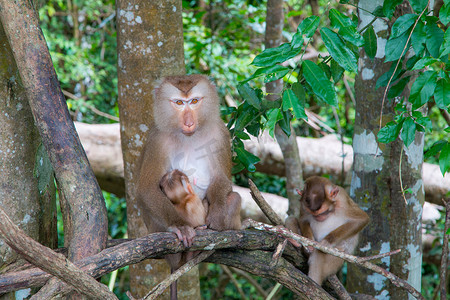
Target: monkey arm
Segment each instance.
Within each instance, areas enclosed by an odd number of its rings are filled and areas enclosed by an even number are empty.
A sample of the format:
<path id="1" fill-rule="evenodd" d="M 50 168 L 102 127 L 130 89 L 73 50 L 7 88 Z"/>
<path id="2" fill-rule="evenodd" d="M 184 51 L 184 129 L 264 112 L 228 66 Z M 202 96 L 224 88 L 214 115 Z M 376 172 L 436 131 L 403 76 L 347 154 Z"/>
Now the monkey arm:
<path id="1" fill-rule="evenodd" d="M 209 228 L 216 230 L 228 230 L 233 229 L 235 230 L 240 229 L 241 223 L 240 217 L 241 199 L 240 195 L 237 193 L 232 191 L 231 180 L 222 172 L 214 176 L 206 193 L 206 197 L 208 201 L 208 211 L 206 221 Z"/>
<path id="2" fill-rule="evenodd" d="M 285 227 L 293 232 L 293 233 L 300 234 L 300 226 L 297 218 L 293 216 L 289 216 L 285 221 Z"/>
<path id="3" fill-rule="evenodd" d="M 348 218 L 348 222 L 340 226 L 331 232 L 323 239 L 329 243 L 335 245 L 359 233 L 369 222 L 369 218 L 367 214 L 358 207 L 350 210 L 347 217 Z"/>

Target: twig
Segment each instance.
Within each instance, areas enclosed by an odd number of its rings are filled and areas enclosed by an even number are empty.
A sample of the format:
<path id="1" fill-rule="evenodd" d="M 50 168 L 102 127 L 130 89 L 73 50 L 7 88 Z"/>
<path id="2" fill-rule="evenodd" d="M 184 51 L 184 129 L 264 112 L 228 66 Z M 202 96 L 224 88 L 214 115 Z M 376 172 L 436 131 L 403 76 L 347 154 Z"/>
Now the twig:
<path id="1" fill-rule="evenodd" d="M 276 284 L 273 288 L 269 294 L 266 298 L 265 300 L 271 300 L 275 294 L 276 294 L 279 289 L 280 289 L 281 285 L 280 283 L 276 283 Z"/>
<path id="2" fill-rule="evenodd" d="M 401 249 L 397 249 L 397 250 L 392 251 L 376 255 L 372 256 L 364 257 L 359 257 L 360 261 L 367 261 L 374 260 L 397 254 L 401 252 Z"/>
<path id="3" fill-rule="evenodd" d="M 340 300 L 351 300 L 351 297 L 345 288 L 339 280 L 336 275 L 331 275 L 333 276 L 329 276 L 327 280 L 333 288 L 333 289 L 337 294 Z"/>
<path id="4" fill-rule="evenodd" d="M 325 253 L 335 256 L 373 271 L 387 278 L 396 286 L 404 289 L 417 299 L 425 300 L 425 298 L 412 286 L 406 281 L 384 269 L 372 263 L 365 261 L 363 261 L 358 257 L 348 254 L 337 249 L 324 246 L 317 242 L 296 234 L 284 228 L 276 227 L 266 224 L 249 219 L 248 219 L 243 222 L 243 227 L 252 228 L 259 230 L 272 232 L 283 236 L 289 239 L 292 239 L 306 247 L 311 246 Z"/>
<path id="5" fill-rule="evenodd" d="M 443 244 L 441 260 L 440 273 L 440 288 L 439 286 L 440 294 L 440 299 L 445 300 L 447 296 L 446 286 L 447 282 L 448 255 L 449 253 L 449 236 L 447 233 L 450 227 L 450 199 L 446 200 L 443 200 L 445 204 L 446 212 L 445 224 L 444 229 Z"/>
<path id="6" fill-rule="evenodd" d="M 277 248 L 274 253 L 272 257 L 272 261 L 270 263 L 270 267 L 273 268 L 278 264 L 279 260 L 282 255 L 287 244 L 288 239 L 284 239 L 284 240 L 282 243 L 278 244 Z"/>
<path id="7" fill-rule="evenodd" d="M 233 271 L 235 273 L 245 278 L 251 285 L 255 287 L 255 288 L 261 296 L 266 297 L 267 297 L 268 294 L 255 279 L 246 272 L 239 269 L 238 268 L 230 267 Z"/>
<path id="8" fill-rule="evenodd" d="M 18 226 L 14 224 L 0 206 L 0 234 L 7 244 L 27 260 L 41 269 L 57 277 L 73 287 L 78 291 L 94 299 L 118 299 L 105 285 L 98 282 L 93 278 L 78 268 L 71 262 L 62 255 L 57 253 L 35 241 L 26 235 Z"/>
<path id="9" fill-rule="evenodd" d="M 191 270 L 195 266 L 210 256 L 215 251 L 206 251 L 201 253 L 186 263 L 157 285 L 144 297 L 143 296 L 142 300 L 152 299 L 151 300 L 155 299 L 163 293 L 165 289 L 169 286 L 184 274 Z"/>
<path id="10" fill-rule="evenodd" d="M 91 111 L 100 116 L 119 122 L 120 120 L 119 118 L 106 113 L 99 110 L 94 106 L 90 104 L 88 104 L 84 98 L 77 97 L 77 96 L 67 91 L 62 89 L 62 93 L 67 97 L 71 99 L 79 101 L 83 101 L 86 107 L 90 109 Z"/>
<path id="11" fill-rule="evenodd" d="M 222 268 L 227 275 L 235 286 L 238 292 L 241 296 L 241 299 L 245 299 L 247 298 L 241 287 L 240 287 L 238 282 L 234 277 L 231 271 L 228 266 L 222 265 L 221 266 Z"/>
<path id="12" fill-rule="evenodd" d="M 407 200 L 405 196 L 405 192 L 403 187 L 402 174 L 402 168 L 401 170 L 402 164 L 403 146 L 402 144 L 400 152 L 399 165 L 399 171 L 398 169 L 400 185 L 402 195 L 406 205 L 407 205 Z"/>
<path id="13" fill-rule="evenodd" d="M 258 189 L 251 179 L 248 180 L 248 181 L 251 192 L 252 197 L 260 208 L 270 221 L 272 224 L 277 225 L 283 225 L 284 223 L 282 220 L 274 211 L 266 201 L 263 197 Z"/>

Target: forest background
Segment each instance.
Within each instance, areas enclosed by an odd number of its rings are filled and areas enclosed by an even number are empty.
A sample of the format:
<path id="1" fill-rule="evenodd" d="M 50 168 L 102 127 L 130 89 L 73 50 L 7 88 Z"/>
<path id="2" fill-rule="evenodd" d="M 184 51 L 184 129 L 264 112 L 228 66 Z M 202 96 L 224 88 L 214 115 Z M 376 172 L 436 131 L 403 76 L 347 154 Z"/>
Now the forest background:
<path id="1" fill-rule="evenodd" d="M 283 120 L 289 120 L 296 135 L 304 137 L 320 137 L 333 133 L 345 144 L 352 145 L 355 132 L 355 111 L 358 95 L 355 91 L 355 80 L 358 69 L 357 60 L 359 53 L 358 47 L 362 47 L 370 59 L 375 58 L 374 37 L 370 25 L 358 30 L 357 5 L 346 1 L 337 2 L 319 1 L 283 1 L 285 15 L 281 41 L 289 44 L 289 49 L 304 46 L 300 58 L 319 62 L 318 66 L 333 90 L 309 79 L 308 72 L 289 60 L 297 56 L 283 50 L 271 53 L 264 50 L 267 1 L 244 1 L 183 1 L 183 30 L 186 73 L 203 73 L 214 79 L 223 103 L 223 118 L 231 125 L 257 134 L 265 128 L 273 137 L 277 123 L 285 132 L 291 131 Z M 384 4 L 372 15 L 390 22 L 391 36 L 386 46 L 388 60 L 393 61 L 385 76 L 377 82 L 377 88 L 385 86 L 392 81 L 393 86 L 384 101 L 396 103 L 397 113 L 378 135 L 379 141 L 385 143 L 393 141 L 400 135 L 407 147 L 414 142 L 417 132 L 424 132 L 425 162 L 439 164 L 441 173 L 448 171 L 450 164 L 450 147 L 448 143 L 450 84 L 448 71 L 450 4 L 445 1 L 431 5 L 426 18 L 416 24 L 417 18 L 428 2 L 410 1 L 414 11 L 396 23 L 395 7 L 403 1 L 392 1 L 390 5 Z M 114 123 L 118 121 L 117 37 L 116 10 L 114 1 L 57 1 L 39 2 L 39 19 L 73 121 L 89 123 Z M 259 298 L 257 289 L 270 290 L 275 286 L 270 280 L 244 275 L 235 269 L 233 274 L 213 264 L 201 267 L 201 290 L 205 299 L 221 297 L 232 299 Z M 262 191 L 288 197 L 285 178 L 256 172 L 258 158 L 245 151 L 242 141 L 249 137 L 234 130 L 233 150 L 237 153 L 234 181 L 237 185 L 247 186 L 247 178 L 251 178 Z M 115 239 L 127 237 L 126 200 L 104 191 L 108 211 L 109 237 Z M 245 120 L 264 104 L 261 91 L 265 83 L 282 78 L 285 87 L 278 107 L 267 105 L 260 119 Z M 439 264 L 430 259 L 422 264 L 422 292 L 429 300 L 437 295 Z M 128 268 L 124 268 L 101 278 L 120 298 L 126 299 L 125 292 L 129 290 Z M 441 217 L 431 225 L 423 227 L 435 238 L 425 257 L 433 257 L 441 252 L 445 213 L 441 208 Z M 405 58 L 404 69 L 394 70 L 397 61 L 407 56 L 403 47 L 411 42 L 406 38 L 418 27 L 423 26 L 422 33 L 412 45 L 418 55 Z M 59 246 L 64 244 L 62 217 L 58 216 Z M 405 88 L 411 90 L 410 105 L 403 105 L 402 98 Z M 284 288 L 276 294 L 277 298 L 287 297 L 291 292 Z M 332 33 L 320 28 L 333 27 L 340 35 L 337 41 Z M 348 187 L 350 183 L 342 178 L 334 177 L 337 182 Z M 401 190 L 404 194 L 414 194 L 409 185 Z M 295 83 L 306 81 L 305 89 Z M 325 89 L 323 95 L 314 91 Z M 285 103 L 291 103 L 289 109 L 284 108 Z M 347 54 L 350 59 L 343 59 Z"/>

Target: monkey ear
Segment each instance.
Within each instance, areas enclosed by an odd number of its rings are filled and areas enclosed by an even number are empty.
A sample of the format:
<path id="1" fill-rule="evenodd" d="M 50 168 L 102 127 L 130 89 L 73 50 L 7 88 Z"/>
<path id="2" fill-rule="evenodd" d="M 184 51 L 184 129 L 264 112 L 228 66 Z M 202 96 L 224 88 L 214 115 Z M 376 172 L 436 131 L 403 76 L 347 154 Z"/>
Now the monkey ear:
<path id="1" fill-rule="evenodd" d="M 337 186 L 332 185 L 328 187 L 328 193 L 329 199 L 330 199 L 334 201 L 336 197 L 339 192 L 339 187 Z"/>
<path id="2" fill-rule="evenodd" d="M 296 191 L 301 197 L 303 195 L 303 191 L 298 189 L 296 189 Z"/>

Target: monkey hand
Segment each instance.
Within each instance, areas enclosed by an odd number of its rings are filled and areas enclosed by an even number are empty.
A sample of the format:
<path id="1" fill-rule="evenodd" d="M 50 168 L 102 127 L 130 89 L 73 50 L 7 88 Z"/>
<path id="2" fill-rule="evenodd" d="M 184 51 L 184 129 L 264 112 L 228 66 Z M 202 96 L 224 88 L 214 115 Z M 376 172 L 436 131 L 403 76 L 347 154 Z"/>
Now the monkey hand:
<path id="1" fill-rule="evenodd" d="M 195 229 L 189 226 L 185 225 L 183 226 L 170 226 L 168 229 L 169 232 L 175 233 L 178 238 L 183 244 L 185 247 L 189 247 L 192 245 L 193 239 L 196 235 Z"/>
<path id="2" fill-rule="evenodd" d="M 204 225 L 200 225 L 195 227 L 195 230 L 203 230 L 207 229 L 207 225 L 205 223 Z"/>

